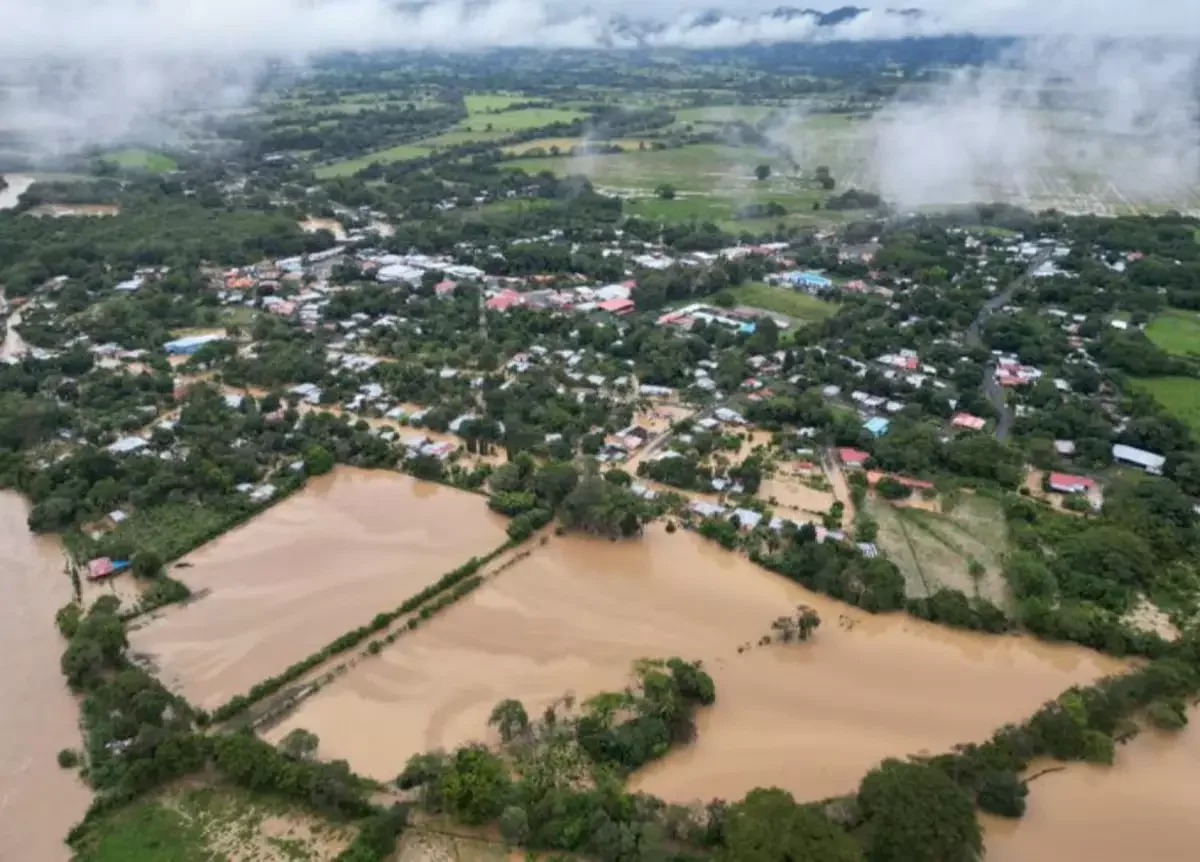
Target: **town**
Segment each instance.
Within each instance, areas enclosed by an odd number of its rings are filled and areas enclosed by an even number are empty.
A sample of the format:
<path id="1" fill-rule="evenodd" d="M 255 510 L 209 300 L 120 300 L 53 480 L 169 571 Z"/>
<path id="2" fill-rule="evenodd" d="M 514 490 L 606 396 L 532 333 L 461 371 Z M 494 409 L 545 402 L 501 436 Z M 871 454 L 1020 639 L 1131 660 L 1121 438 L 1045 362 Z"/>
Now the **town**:
<path id="1" fill-rule="evenodd" d="M 767 140 L 783 97 L 707 106 L 709 96 L 663 88 L 654 107 L 626 109 L 615 83 L 603 103 L 534 91 L 517 68 L 486 89 L 469 60 L 453 72 L 394 70 L 396 96 L 355 90 L 373 77 L 333 66 L 314 84 L 265 95 L 253 119 L 231 117 L 221 129 L 240 147 L 221 156 L 95 153 L 86 179 L 36 175 L 1 213 L 0 496 L 16 568 L 50 590 L 42 643 L 65 681 L 45 710 L 51 789 L 71 853 L 82 862 L 176 858 L 370 860 L 557 854 L 615 862 L 734 859 L 1050 858 L 1025 808 L 1042 805 L 1053 822 L 1098 766 L 1144 757 L 1146 741 L 1194 752 L 1200 644 L 1200 220 L 1176 211 L 1098 216 L 1000 203 L 907 212 L 844 182 L 849 165 L 800 165 Z M 740 203 L 686 184 L 716 151 L 733 160 Z M 822 107 L 840 133 L 879 106 L 850 86 Z M 1066 791 L 1033 779 L 1052 760 Z M 611 143 L 585 145 L 593 123 Z M 627 159 L 660 173 L 621 173 Z"/>

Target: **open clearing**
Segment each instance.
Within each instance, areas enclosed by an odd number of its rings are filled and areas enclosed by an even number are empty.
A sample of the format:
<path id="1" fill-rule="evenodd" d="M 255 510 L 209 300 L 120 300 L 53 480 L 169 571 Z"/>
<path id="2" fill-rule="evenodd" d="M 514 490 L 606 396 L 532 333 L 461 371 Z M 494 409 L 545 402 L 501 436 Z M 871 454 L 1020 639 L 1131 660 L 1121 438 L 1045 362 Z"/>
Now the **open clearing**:
<path id="1" fill-rule="evenodd" d="M 422 158 L 430 154 L 431 148 L 427 146 L 405 144 L 374 152 L 351 159 L 343 160 L 319 167 L 313 171 L 316 176 L 323 179 L 350 176 L 374 163 L 387 163 Z"/>
<path id="2" fill-rule="evenodd" d="M 978 595 L 1004 607 L 1007 603 L 1007 593 L 1001 570 L 1001 558 L 1007 548 L 1007 535 L 1002 513 L 994 501 L 974 495 L 966 495 L 948 512 L 937 512 L 922 508 L 894 505 L 879 499 L 871 499 L 865 510 L 879 525 L 877 544 L 898 567 L 906 580 L 907 592 L 910 597 L 928 596 L 943 587 L 959 590 L 969 595 Z M 968 567 L 972 558 L 982 564 L 987 572 L 977 581 L 969 575 Z"/>
<path id="3" fill-rule="evenodd" d="M 835 305 L 788 287 L 777 287 L 758 282 L 754 282 L 741 285 L 730 290 L 738 304 L 775 312 L 801 321 L 818 322 L 835 314 L 839 308 Z"/>
<path id="4" fill-rule="evenodd" d="M 76 858 L 80 862 L 202 862 L 219 859 L 228 862 L 331 862 L 354 838 L 349 828 L 333 825 L 291 807 L 228 787 L 183 790 L 148 796 L 102 820 Z"/>
<path id="5" fill-rule="evenodd" d="M 168 156 L 145 149 L 126 149 L 104 154 L 101 159 L 123 168 L 144 170 L 153 173 L 162 173 L 176 170 L 178 166 L 176 162 Z"/>
<path id="6" fill-rule="evenodd" d="M 525 560 L 322 690 L 267 734 L 275 741 L 300 726 L 319 735 L 321 758 L 346 758 L 355 769 L 381 779 L 393 779 L 412 753 L 490 737 L 485 721 L 493 705 L 505 697 L 521 698 L 532 715 L 568 691 L 580 698 L 624 684 L 633 659 L 674 655 L 703 660 L 717 682 L 718 704 L 700 715 L 698 741 L 636 777 L 634 786 L 673 801 L 737 797 L 756 786 L 781 786 L 809 799 L 846 791 L 883 757 L 938 749 L 989 735 L 999 724 L 1018 719 L 1068 686 L 1117 669 L 1121 664 L 1086 650 L 1040 644 L 1030 639 L 957 633 L 901 616 L 873 617 L 809 592 L 693 535 L 654 527 L 642 539 L 619 543 L 573 537 L 552 539 Z M 760 640 L 773 619 L 803 603 L 816 607 L 824 621 L 813 643 L 750 648 L 740 655 L 737 647 Z"/>
<path id="7" fill-rule="evenodd" d="M 1172 414 L 1186 424 L 1194 431 L 1200 431 L 1200 379 L 1185 377 L 1157 377 L 1155 378 L 1136 378 L 1130 379 L 1134 386 L 1151 394 Z"/>
<path id="8" fill-rule="evenodd" d="M 464 103 L 468 114 L 473 115 L 488 112 L 497 112 L 505 110 L 512 105 L 532 101 L 529 97 L 521 94 L 505 93 L 471 93 L 464 96 Z"/>
<path id="9" fill-rule="evenodd" d="M 1145 328 L 1145 336 L 1161 349 L 1172 355 L 1181 356 L 1200 354 L 1200 313 L 1178 309 L 1173 309 L 1155 317 Z"/>
<path id="10" fill-rule="evenodd" d="M 505 541 L 504 519 L 490 512 L 480 497 L 396 474 L 340 468 L 245 524 L 187 556 L 191 568 L 175 568 L 172 573 L 202 597 L 184 606 L 172 608 L 131 633 L 132 650 L 151 659 L 165 683 L 182 692 L 193 703 L 209 710 L 316 651 L 346 631 L 369 622 L 375 614 L 392 608 L 474 555 L 482 556 Z"/>

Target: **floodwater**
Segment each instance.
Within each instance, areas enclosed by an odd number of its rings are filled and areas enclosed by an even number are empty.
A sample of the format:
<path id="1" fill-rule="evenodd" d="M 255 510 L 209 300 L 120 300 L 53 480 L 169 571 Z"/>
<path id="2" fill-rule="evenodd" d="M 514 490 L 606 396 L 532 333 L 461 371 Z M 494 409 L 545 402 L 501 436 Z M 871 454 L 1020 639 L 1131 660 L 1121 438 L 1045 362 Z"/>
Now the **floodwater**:
<path id="1" fill-rule="evenodd" d="M 307 233 L 315 233 L 321 230 L 327 230 L 333 235 L 335 240 L 339 242 L 344 241 L 347 236 L 345 229 L 340 222 L 335 219 L 319 218 L 313 217 L 299 223 L 300 228 Z"/>
<path id="2" fill-rule="evenodd" d="M 28 347 L 16 328 L 21 324 L 21 316 L 20 311 L 13 311 L 5 321 L 4 339 L 0 344 L 0 360 L 18 359 L 27 352 Z"/>
<path id="3" fill-rule="evenodd" d="M 1175 735 L 1146 731 L 1124 746 L 1119 746 L 1113 767 L 1072 764 L 1061 771 L 1043 775 L 1031 783 L 1026 815 L 1018 822 L 986 818 L 985 839 L 988 862 L 1057 862 L 1068 859 L 1085 859 L 1091 862 L 1128 862 L 1133 859 L 1160 862 L 1191 862 L 1197 858 L 1200 828 L 1200 708 L 1191 709 L 1189 727 Z M 1034 771 L 1053 765 L 1041 763 Z"/>
<path id="4" fill-rule="evenodd" d="M 505 520 L 489 511 L 483 498 L 390 472 L 341 468 L 311 481 L 307 488 L 184 558 L 192 567 L 171 570 L 195 592 L 210 591 L 187 606 L 172 608 L 129 635 L 135 653 L 150 657 L 164 681 L 201 707 L 210 709 L 308 656 L 345 632 L 369 622 L 376 613 L 389 610 L 474 555 L 485 554 L 505 541 Z"/>
<path id="5" fill-rule="evenodd" d="M 7 183 L 7 187 L 0 191 L 0 210 L 10 209 L 18 205 L 20 196 L 34 183 L 34 178 L 27 175 L 11 174 L 3 176 Z"/>
<path id="6" fill-rule="evenodd" d="M 71 856 L 63 841 L 68 830 L 83 817 L 91 796 L 74 771 L 59 769 L 55 757 L 60 748 L 80 748 L 77 707 L 60 674 L 59 661 L 65 645 L 54 627 L 54 613 L 71 599 L 71 584 L 63 572 L 63 558 L 54 540 L 32 536 L 25 525 L 29 506 L 15 493 L 0 491 L 0 575 L 4 582 L 4 600 L 0 604 L 0 648 L 5 660 L 0 665 L 0 860 L 19 862 L 64 862 Z"/>
<path id="7" fill-rule="evenodd" d="M 495 702 L 507 697 L 522 699 L 532 715 L 566 691 L 580 698 L 622 686 L 634 658 L 678 656 L 703 660 L 717 682 L 718 704 L 700 715 L 698 741 L 637 775 L 631 786 L 677 802 L 710 797 L 736 798 L 757 786 L 780 785 L 809 800 L 852 790 L 865 772 L 885 757 L 946 749 L 958 742 L 983 739 L 1004 722 L 1019 720 L 1069 686 L 1113 671 L 1122 665 L 1083 649 L 1042 645 L 1030 639 L 986 637 L 943 629 L 903 617 L 873 617 L 816 595 L 683 531 L 671 535 L 656 527 L 643 539 L 621 543 L 572 537 L 555 539 L 469 597 L 324 689 L 268 734 L 274 740 L 301 726 L 320 736 L 322 758 L 345 758 L 358 770 L 383 779 L 394 777 L 413 752 L 489 738 L 485 720 Z M 824 622 L 812 643 L 737 649 L 767 634 L 771 620 L 803 603 L 816 607 Z"/>

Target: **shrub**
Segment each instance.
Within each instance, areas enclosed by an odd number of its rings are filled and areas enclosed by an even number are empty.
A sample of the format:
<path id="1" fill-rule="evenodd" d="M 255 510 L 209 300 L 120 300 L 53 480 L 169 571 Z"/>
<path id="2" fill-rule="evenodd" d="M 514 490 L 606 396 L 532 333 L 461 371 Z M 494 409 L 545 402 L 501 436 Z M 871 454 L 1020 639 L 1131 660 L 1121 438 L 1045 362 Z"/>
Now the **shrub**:
<path id="1" fill-rule="evenodd" d="M 58 764 L 61 768 L 68 769 L 74 768 L 79 765 L 80 760 L 78 752 L 69 748 L 64 748 L 59 751 L 57 755 L 57 760 Z"/>

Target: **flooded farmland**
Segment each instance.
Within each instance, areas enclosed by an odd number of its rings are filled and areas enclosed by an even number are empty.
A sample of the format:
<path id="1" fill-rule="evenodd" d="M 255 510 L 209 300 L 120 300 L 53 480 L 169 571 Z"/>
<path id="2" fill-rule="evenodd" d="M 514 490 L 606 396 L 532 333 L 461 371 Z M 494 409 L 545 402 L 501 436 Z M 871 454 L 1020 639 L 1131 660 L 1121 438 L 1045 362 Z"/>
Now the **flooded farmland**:
<path id="1" fill-rule="evenodd" d="M 701 715 L 699 741 L 636 776 L 633 786 L 671 800 L 739 796 L 755 786 L 778 785 L 810 799 L 853 789 L 861 775 L 885 756 L 941 750 L 961 741 L 986 738 L 998 725 L 1022 718 L 1068 686 L 1116 670 L 1120 664 L 1079 648 L 1045 646 L 1024 638 L 991 638 L 945 630 L 903 617 L 873 618 L 806 591 L 688 533 L 667 534 L 657 527 L 641 541 L 615 543 L 577 538 L 556 538 L 485 587 L 311 698 L 269 735 L 274 740 L 301 726 L 320 736 L 322 758 L 346 758 L 359 771 L 382 778 L 395 777 L 411 753 L 487 737 L 486 719 L 494 703 L 507 696 L 523 699 L 532 714 L 568 690 L 581 697 L 623 685 L 633 658 L 674 655 L 704 660 L 718 687 L 717 705 Z M 767 633 L 771 621 L 802 602 L 817 608 L 824 622 L 813 643 L 737 649 Z"/>
<path id="2" fill-rule="evenodd" d="M 475 556 L 486 553 L 505 541 L 504 520 L 490 512 L 482 498 L 394 473 L 339 468 L 241 527 L 214 540 L 185 558 L 191 567 L 171 570 L 202 598 L 182 607 L 173 608 L 129 634 L 134 653 L 149 656 L 163 680 L 201 707 L 212 708 L 319 649 L 345 631 L 370 621 L 376 613 L 394 608 L 429 583 Z"/>
<path id="3" fill-rule="evenodd" d="M 1200 832 L 1200 794 L 1196 793 L 1200 768 L 1200 708 L 1191 709 L 1189 727 L 1174 735 L 1145 731 L 1126 745 L 1118 747 L 1113 767 L 1072 764 L 1061 771 L 1044 775 L 1031 783 L 1027 814 L 1017 823 L 990 818 L 985 821 L 988 862 L 1057 862 L 1064 859 L 1086 859 L 1090 862 L 1123 862 L 1140 859 L 1158 862 L 1188 862 L 1197 858 L 1196 842 Z"/>
<path id="4" fill-rule="evenodd" d="M 71 599 L 70 581 L 63 575 L 63 559 L 54 540 L 32 536 L 26 526 L 28 506 L 17 494 L 0 491 L 0 568 L 4 582 L 4 601 L 0 605 L 0 647 L 5 658 L 0 671 L 0 860 L 54 862 L 71 857 L 63 840 L 68 829 L 82 818 L 91 796 L 74 772 L 58 768 L 55 758 L 60 748 L 80 748 L 76 705 L 61 676 L 58 663 L 65 644 L 54 627 L 54 612 Z"/>

